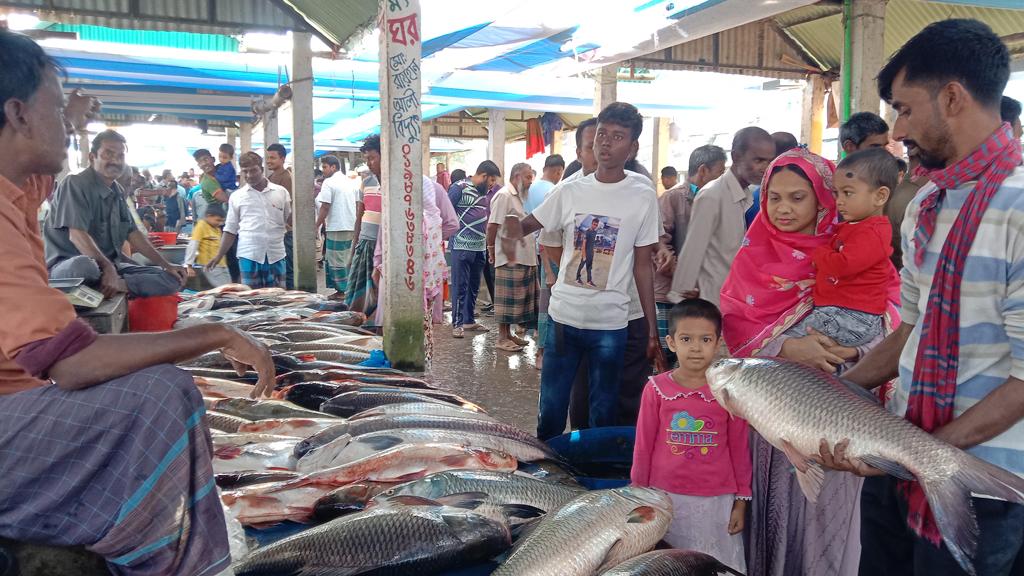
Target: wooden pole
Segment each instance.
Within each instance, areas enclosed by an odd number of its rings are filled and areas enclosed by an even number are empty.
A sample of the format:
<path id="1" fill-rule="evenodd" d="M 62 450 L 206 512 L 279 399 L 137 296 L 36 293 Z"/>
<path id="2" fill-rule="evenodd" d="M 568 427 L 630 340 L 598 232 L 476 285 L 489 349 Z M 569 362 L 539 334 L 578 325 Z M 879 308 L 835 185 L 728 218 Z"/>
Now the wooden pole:
<path id="1" fill-rule="evenodd" d="M 242 122 L 240 125 L 240 149 L 239 154 L 251 151 L 252 149 L 252 123 L 248 122 Z"/>
<path id="2" fill-rule="evenodd" d="M 265 150 L 270 145 L 278 142 L 279 138 L 278 121 L 278 113 L 276 109 L 273 109 L 264 114 L 262 120 L 264 135 L 264 150 L 263 154 L 265 157 Z"/>
<path id="3" fill-rule="evenodd" d="M 844 74 L 844 78 L 849 78 L 849 90 L 843 89 L 843 95 L 849 94 L 851 114 L 864 111 L 880 114 L 880 99 L 877 87 L 876 77 L 885 61 L 884 41 L 886 6 L 888 0 L 854 0 L 851 4 L 851 12 L 849 21 L 845 22 L 850 36 L 850 62 L 843 61 L 842 66 L 848 69 L 848 74 Z"/>
<path id="4" fill-rule="evenodd" d="M 492 160 L 498 167 L 504 179 L 505 175 L 504 167 L 506 139 L 506 114 L 504 110 L 489 109 L 488 114 L 488 138 L 487 153 L 488 159 Z M 467 175 L 471 169 L 475 171 L 476 167 L 467 167 Z"/>
<path id="5" fill-rule="evenodd" d="M 668 165 L 670 146 L 670 118 L 660 117 L 654 118 L 653 145 L 653 166 L 651 172 L 653 178 L 655 182 L 656 190 L 659 195 L 665 192 L 664 186 L 662 185 L 660 175 L 663 168 Z"/>
<path id="6" fill-rule="evenodd" d="M 293 92 L 291 103 L 293 133 L 292 138 L 294 262 L 295 274 L 295 285 L 297 289 L 315 293 L 317 289 L 316 240 L 314 205 L 314 175 L 313 108 L 311 35 L 307 32 L 293 32 L 292 70 L 294 78 L 300 79 L 292 86 Z"/>
<path id="7" fill-rule="evenodd" d="M 423 371 L 425 363 L 425 315 L 423 299 L 422 155 L 421 86 L 421 13 L 419 0 L 389 1 L 380 3 L 380 99 L 381 119 L 383 219 L 383 275 L 379 305 L 383 306 L 384 351 L 393 366 L 402 370 Z"/>
<path id="8" fill-rule="evenodd" d="M 800 142 L 807 144 L 809 150 L 816 154 L 821 154 L 823 143 L 823 131 L 825 127 L 825 102 L 827 82 L 821 74 L 812 74 L 808 80 L 804 90 L 802 106 L 802 118 Z"/>
<path id="9" fill-rule="evenodd" d="M 618 64 L 612 64 L 599 69 L 595 78 L 594 116 L 596 116 L 608 105 L 617 101 L 617 88 Z"/>

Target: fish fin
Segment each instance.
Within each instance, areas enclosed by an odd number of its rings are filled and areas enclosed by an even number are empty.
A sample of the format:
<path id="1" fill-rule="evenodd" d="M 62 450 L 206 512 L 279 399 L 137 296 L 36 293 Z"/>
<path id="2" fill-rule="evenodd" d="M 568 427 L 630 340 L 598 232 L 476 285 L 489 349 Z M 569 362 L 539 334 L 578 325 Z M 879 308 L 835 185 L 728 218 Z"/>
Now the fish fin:
<path id="1" fill-rule="evenodd" d="M 400 495 L 387 498 L 385 501 L 388 505 L 399 504 L 409 506 L 437 506 L 441 504 L 439 501 L 433 500 L 423 497 L 411 495 Z"/>
<path id="2" fill-rule="evenodd" d="M 809 459 L 802 454 L 783 437 L 781 448 L 787 458 L 796 469 L 796 475 L 800 488 L 809 502 L 816 503 L 824 482 L 824 471 L 819 464 Z"/>
<path id="3" fill-rule="evenodd" d="M 876 405 L 880 404 L 880 399 L 875 394 L 859 385 L 843 378 L 837 378 L 843 384 L 845 388 L 855 395 Z"/>
<path id="4" fill-rule="evenodd" d="M 788 440 L 783 437 L 781 440 L 781 444 L 780 448 L 786 456 L 790 463 L 800 472 L 806 472 L 808 465 L 811 461 L 790 444 Z"/>
<path id="5" fill-rule="evenodd" d="M 354 442 L 365 444 L 374 449 L 380 451 L 388 449 L 398 445 L 402 443 L 402 439 L 395 436 L 386 435 L 369 438 L 356 437 L 353 441 Z"/>
<path id="6" fill-rule="evenodd" d="M 611 568 L 615 565 L 625 560 L 629 555 L 620 554 L 619 550 L 624 547 L 622 539 L 620 538 L 613 543 L 607 550 L 603 559 L 600 565 L 594 573 L 595 574 L 600 574 Z"/>
<path id="7" fill-rule="evenodd" d="M 859 459 L 870 466 L 886 472 L 890 475 L 902 480 L 911 481 L 915 481 L 916 477 L 902 465 L 894 461 L 871 455 L 859 456 Z"/>
<path id="8" fill-rule="evenodd" d="M 656 516 L 656 510 L 650 506 L 641 506 L 633 509 L 629 514 L 627 518 L 627 523 L 645 523 L 654 520 Z"/>
<path id="9" fill-rule="evenodd" d="M 462 492 L 448 495 L 436 498 L 436 502 L 447 506 L 472 510 L 476 508 L 489 499 L 490 496 L 486 493 L 480 492 Z"/>
<path id="10" fill-rule="evenodd" d="M 542 517 L 547 512 L 537 507 L 524 504 L 509 504 L 500 506 L 506 518 L 513 518 L 525 520 Z"/>

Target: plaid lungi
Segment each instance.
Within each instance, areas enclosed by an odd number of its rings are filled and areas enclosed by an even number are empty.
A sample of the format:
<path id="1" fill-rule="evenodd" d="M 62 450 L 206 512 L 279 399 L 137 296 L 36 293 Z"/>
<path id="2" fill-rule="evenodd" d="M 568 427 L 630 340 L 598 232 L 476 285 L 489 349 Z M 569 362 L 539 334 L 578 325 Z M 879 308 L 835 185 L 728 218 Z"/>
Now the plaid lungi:
<path id="1" fill-rule="evenodd" d="M 223 509 L 214 483 L 210 434 L 205 421 L 203 400 L 190 375 L 170 365 L 151 367 L 105 383 L 75 391 L 65 391 L 52 384 L 0 397 L 0 468 L 5 474 L 0 486 L 0 537 L 61 547 L 83 546 L 105 558 L 112 572 L 123 576 L 166 574 L 216 575 L 231 562 Z"/>
<path id="2" fill-rule="evenodd" d="M 495 296 L 494 309 L 497 322 L 505 324 L 515 324 L 526 327 L 533 327 L 537 321 L 538 284 L 537 275 L 537 267 L 520 264 L 506 264 L 495 269 Z"/>
<path id="3" fill-rule="evenodd" d="M 335 289 L 338 293 L 345 293 L 348 289 L 348 268 L 352 250 L 354 231 L 327 231 L 325 244 L 326 250 L 325 266 L 327 287 Z"/>
<path id="4" fill-rule="evenodd" d="M 374 268 L 374 254 L 376 246 L 376 239 L 359 239 L 354 248 L 351 265 L 349 272 L 349 288 L 346 293 L 346 303 L 350 310 L 363 312 L 371 325 L 377 309 L 377 290 L 372 279 Z"/>
<path id="5" fill-rule="evenodd" d="M 676 356 L 667 346 L 666 338 L 669 334 L 669 311 L 675 306 L 671 303 L 656 302 L 656 310 L 657 328 L 661 346 L 667 361 L 670 367 L 675 366 L 676 362 Z"/>
<path id="6" fill-rule="evenodd" d="M 239 266 L 242 283 L 254 289 L 269 287 L 279 287 L 284 288 L 286 284 L 287 265 L 286 258 L 272 264 L 265 260 L 262 264 L 239 256 Z"/>

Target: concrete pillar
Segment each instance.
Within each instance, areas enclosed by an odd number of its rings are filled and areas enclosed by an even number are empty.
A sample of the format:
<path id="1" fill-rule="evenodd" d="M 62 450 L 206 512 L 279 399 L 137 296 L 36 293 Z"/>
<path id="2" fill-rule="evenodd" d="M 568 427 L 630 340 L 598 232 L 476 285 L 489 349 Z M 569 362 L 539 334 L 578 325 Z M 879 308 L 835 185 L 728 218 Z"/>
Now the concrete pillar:
<path id="1" fill-rule="evenodd" d="M 430 148 L 431 132 L 431 127 L 429 122 L 423 122 L 421 144 L 422 142 L 422 167 L 423 173 L 429 177 L 432 175 L 433 168 L 431 160 Z"/>
<path id="2" fill-rule="evenodd" d="M 380 2 L 380 97 L 382 153 L 381 179 L 383 199 L 382 229 L 383 239 L 383 268 L 381 292 L 378 301 L 383 310 L 384 352 L 395 368 L 421 372 L 425 366 L 426 328 L 423 295 L 423 181 L 422 177 L 423 129 L 421 118 L 421 13 L 419 0 L 401 2 Z"/>
<path id="3" fill-rule="evenodd" d="M 651 174 L 655 182 L 656 190 L 659 195 L 665 192 L 664 186 L 662 185 L 660 175 L 662 168 L 668 165 L 670 154 L 670 126 L 671 122 L 670 118 L 660 117 L 654 119 L 652 162 Z"/>
<path id="4" fill-rule="evenodd" d="M 553 132 L 551 142 L 549 148 L 549 154 L 551 155 L 562 154 L 562 142 L 564 133 L 561 129 Z"/>
<path id="5" fill-rule="evenodd" d="M 240 124 L 239 134 L 240 132 L 240 148 L 239 153 L 244 153 L 252 150 L 252 123 L 248 122 L 244 122 Z"/>
<path id="6" fill-rule="evenodd" d="M 314 177 L 313 108 L 312 69 L 311 34 L 306 32 L 293 32 L 292 69 L 293 78 L 301 79 L 292 86 L 293 92 L 291 103 L 292 118 L 293 222 L 295 283 L 296 289 L 317 292 L 316 243 L 314 204 Z"/>
<path id="7" fill-rule="evenodd" d="M 504 179 L 505 175 L 505 156 L 506 134 L 506 114 L 504 110 L 500 110 L 490 109 L 488 113 L 488 134 L 487 155 L 488 159 L 492 160 L 499 168 Z"/>
<path id="8" fill-rule="evenodd" d="M 876 80 L 878 72 L 885 63 L 886 55 L 884 48 L 885 17 L 887 0 L 852 0 L 850 19 L 843 25 L 848 26 L 851 37 L 851 62 L 846 62 L 845 53 L 842 66 L 845 70 L 848 66 L 848 74 L 842 75 L 850 80 L 850 114 L 865 111 L 878 114 L 880 109 L 880 100 Z M 844 86 L 843 95 L 847 93 Z"/>
<path id="9" fill-rule="evenodd" d="M 89 156 L 91 143 L 87 131 L 83 130 L 77 131 L 77 138 L 79 150 L 79 168 L 84 169 L 90 165 L 90 161 Z"/>
<path id="10" fill-rule="evenodd" d="M 232 127 L 227 127 L 226 132 L 226 139 L 227 143 L 237 150 L 238 148 L 238 142 L 239 132 L 238 128 Z"/>
<path id="11" fill-rule="evenodd" d="M 264 148 L 263 155 L 265 155 L 266 147 L 279 141 L 278 114 L 278 110 L 274 109 L 264 114 L 262 120 L 264 135 Z"/>
<path id="12" fill-rule="evenodd" d="M 807 145 L 810 151 L 817 154 L 821 154 L 822 150 L 823 133 L 825 126 L 825 103 L 827 82 L 821 74 L 812 74 L 808 80 L 804 89 L 802 105 L 802 116 L 800 142 Z"/>
<path id="13" fill-rule="evenodd" d="M 597 116 L 607 105 L 617 101 L 617 88 L 618 64 L 612 64 L 599 69 L 596 73 L 595 80 L 594 115 Z"/>

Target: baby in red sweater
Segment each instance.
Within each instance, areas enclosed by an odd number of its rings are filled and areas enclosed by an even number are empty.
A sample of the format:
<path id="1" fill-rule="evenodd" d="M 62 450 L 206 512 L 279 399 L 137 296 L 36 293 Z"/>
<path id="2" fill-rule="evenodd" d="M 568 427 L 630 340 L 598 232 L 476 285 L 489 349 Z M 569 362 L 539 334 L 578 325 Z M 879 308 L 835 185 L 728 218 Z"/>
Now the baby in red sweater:
<path id="1" fill-rule="evenodd" d="M 747 421 L 732 416 L 719 404 L 708 387 L 705 371 L 715 359 L 721 336 L 721 315 L 715 305 L 703 299 L 688 299 L 676 304 L 669 313 L 669 334 L 666 338 L 667 346 L 678 356 L 679 368 L 651 378 L 643 390 L 636 432 L 631 479 L 634 485 L 657 488 L 667 492 L 673 503 L 673 519 L 663 540 L 675 548 L 696 550 L 712 555 L 732 568 L 745 573 L 744 551 L 742 535 L 747 501 L 751 499 L 752 465 L 748 442 L 749 432 Z"/>
<path id="2" fill-rule="evenodd" d="M 829 337 L 842 346 L 857 347 L 870 343 L 883 333 L 883 315 L 886 308 L 891 274 L 892 232 L 890 220 L 884 214 L 884 209 L 892 191 L 898 183 L 899 169 L 897 159 L 881 147 L 856 152 L 844 159 L 836 168 L 834 179 L 837 209 L 843 220 L 837 227 L 831 241 L 817 249 L 811 256 L 817 272 L 813 291 L 814 310 L 798 327 L 805 333 L 809 327 Z"/>

